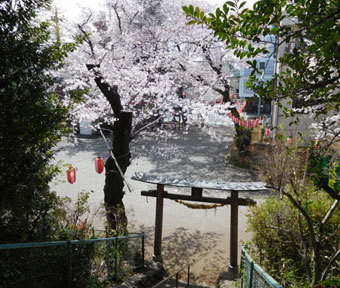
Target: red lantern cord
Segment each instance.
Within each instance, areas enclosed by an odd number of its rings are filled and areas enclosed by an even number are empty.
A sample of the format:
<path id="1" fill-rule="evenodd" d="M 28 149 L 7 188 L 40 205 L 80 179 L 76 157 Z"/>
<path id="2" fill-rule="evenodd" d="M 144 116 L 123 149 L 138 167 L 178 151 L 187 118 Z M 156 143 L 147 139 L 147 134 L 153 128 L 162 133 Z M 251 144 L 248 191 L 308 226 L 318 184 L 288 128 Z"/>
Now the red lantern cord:
<path id="1" fill-rule="evenodd" d="M 76 182 L 76 169 L 74 167 L 70 166 L 67 171 L 67 179 L 70 184 L 74 184 L 72 183 Z"/>
<path id="2" fill-rule="evenodd" d="M 98 174 L 101 174 L 103 171 L 104 164 L 103 163 L 103 158 L 99 156 L 95 158 L 95 169 Z"/>

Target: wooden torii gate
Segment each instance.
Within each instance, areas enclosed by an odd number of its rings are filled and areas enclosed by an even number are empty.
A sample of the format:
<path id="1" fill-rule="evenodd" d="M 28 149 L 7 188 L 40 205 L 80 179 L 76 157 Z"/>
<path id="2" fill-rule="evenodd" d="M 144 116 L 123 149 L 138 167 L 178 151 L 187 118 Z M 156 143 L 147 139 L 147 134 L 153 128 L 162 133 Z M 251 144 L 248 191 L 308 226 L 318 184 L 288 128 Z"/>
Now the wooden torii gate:
<path id="1" fill-rule="evenodd" d="M 197 181 L 192 181 L 188 179 L 175 179 L 166 177 L 162 177 L 154 175 L 147 175 L 143 173 L 136 173 L 131 179 L 151 184 L 157 184 L 157 190 L 142 191 L 141 196 L 156 197 L 155 233 L 154 240 L 154 260 L 157 261 L 162 262 L 162 239 L 163 217 L 163 210 L 164 198 L 169 199 L 222 204 L 231 205 L 230 228 L 230 255 L 229 272 L 238 272 L 238 206 L 247 206 L 256 204 L 255 200 L 249 199 L 239 198 L 239 192 L 253 192 L 267 190 L 263 182 L 219 182 Z M 226 191 L 230 191 L 230 197 L 223 198 L 207 197 L 203 196 L 203 189 L 209 189 Z M 176 194 L 170 193 L 164 190 L 164 186 L 170 186 L 191 188 L 191 195 Z"/>

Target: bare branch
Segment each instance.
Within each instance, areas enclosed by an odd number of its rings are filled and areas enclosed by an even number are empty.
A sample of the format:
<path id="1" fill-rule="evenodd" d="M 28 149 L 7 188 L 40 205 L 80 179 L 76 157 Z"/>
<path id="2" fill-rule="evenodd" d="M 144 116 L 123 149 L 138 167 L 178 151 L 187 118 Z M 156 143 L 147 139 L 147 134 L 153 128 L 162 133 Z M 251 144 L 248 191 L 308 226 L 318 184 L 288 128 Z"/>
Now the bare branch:
<path id="1" fill-rule="evenodd" d="M 301 242 L 303 246 L 303 251 L 304 251 L 302 256 L 307 273 L 308 280 L 310 283 L 311 276 L 311 272 L 309 264 L 310 261 L 308 255 L 308 251 L 307 242 L 305 237 L 303 233 L 302 223 L 301 222 L 301 217 L 299 213 L 298 217 L 299 233 L 299 234 Z"/>
<path id="2" fill-rule="evenodd" d="M 331 217 L 339 203 L 339 200 L 335 200 L 325 216 L 322 221 L 320 225 L 319 231 L 321 232 L 319 233 L 323 233 L 325 226 Z"/>
<path id="3" fill-rule="evenodd" d="M 135 126 L 135 127 L 131 133 L 130 137 L 131 141 L 133 139 L 139 134 L 143 131 L 150 127 L 151 127 L 158 123 L 158 121 L 164 116 L 160 116 L 156 118 L 153 116 L 152 116 L 148 118 L 143 120 Z"/>
<path id="4" fill-rule="evenodd" d="M 88 43 L 89 46 L 91 51 L 91 54 L 94 58 L 95 56 L 94 47 L 93 43 L 90 38 L 87 32 L 83 29 L 83 25 L 78 24 L 78 27 L 79 29 L 83 34 L 85 38 L 85 42 Z"/>
<path id="5" fill-rule="evenodd" d="M 120 33 L 122 36 L 122 31 L 121 20 L 120 15 L 118 13 L 117 2 L 114 6 L 113 4 L 112 7 L 116 15 L 118 21 L 118 25 Z"/>
<path id="6" fill-rule="evenodd" d="M 140 93 L 146 86 L 147 88 L 148 83 L 149 85 L 150 80 L 148 79 L 144 86 L 139 90 L 139 93 L 138 91 L 135 95 L 134 94 L 128 102 L 128 105 L 130 105 Z"/>
<path id="7" fill-rule="evenodd" d="M 134 15 L 129 22 L 129 24 L 130 26 L 137 15 L 138 15 L 139 11 L 137 11 Z"/>
<path id="8" fill-rule="evenodd" d="M 321 280 L 325 280 L 326 277 L 329 272 L 329 271 L 331 267 L 335 261 L 340 255 L 340 248 L 333 256 L 330 260 L 328 264 L 325 268 L 323 272 L 322 273 Z"/>
<path id="9" fill-rule="evenodd" d="M 288 192 L 286 192 L 283 188 L 282 190 L 282 194 L 288 197 L 291 202 L 301 213 L 305 219 L 307 223 L 307 225 L 310 235 L 314 249 L 317 245 L 317 240 L 313 225 L 313 221 L 312 220 L 305 209 L 301 206 L 299 202 L 297 202 L 295 198 Z"/>

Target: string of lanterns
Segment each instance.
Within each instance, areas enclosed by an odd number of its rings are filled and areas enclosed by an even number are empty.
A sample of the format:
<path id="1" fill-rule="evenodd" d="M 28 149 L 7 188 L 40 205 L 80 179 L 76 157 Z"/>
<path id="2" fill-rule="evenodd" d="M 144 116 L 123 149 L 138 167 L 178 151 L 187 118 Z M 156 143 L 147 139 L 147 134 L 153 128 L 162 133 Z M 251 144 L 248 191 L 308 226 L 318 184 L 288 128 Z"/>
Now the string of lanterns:
<path id="1" fill-rule="evenodd" d="M 69 166 L 66 172 L 67 176 L 67 181 L 71 184 L 75 183 L 76 181 L 76 168 L 72 167 L 74 166 Z M 95 171 L 99 174 L 101 174 L 103 172 L 104 168 L 104 162 L 102 157 L 98 156 L 95 159 Z"/>
<path id="2" fill-rule="evenodd" d="M 235 116 L 234 116 L 231 112 L 227 114 L 230 119 L 237 125 L 241 126 L 245 128 L 254 128 L 258 127 L 260 120 L 260 119 L 256 118 L 258 119 L 247 120 L 243 120 Z M 265 128 L 264 131 L 264 135 L 266 136 L 270 136 L 270 128 Z M 262 120 L 263 120 L 262 116 L 261 119 Z"/>
<path id="3" fill-rule="evenodd" d="M 259 119 L 245 120 L 239 119 L 239 118 L 235 116 L 234 116 L 231 112 L 226 115 L 237 125 L 242 126 L 245 128 L 249 128 L 258 127 L 259 123 Z M 77 178 L 76 175 L 76 170 L 73 166 L 69 166 L 66 172 L 67 176 L 67 181 L 71 184 L 75 183 Z M 104 167 L 104 162 L 102 157 L 98 155 L 95 159 L 95 171 L 99 174 L 103 173 Z M 247 103 L 246 100 L 242 103 L 241 107 L 239 101 L 237 101 L 238 113 L 241 113 L 245 107 Z M 266 136 L 270 136 L 270 130 L 269 128 L 265 128 L 264 135 Z M 184 93 L 185 96 L 189 96 L 187 92 Z M 192 95 L 190 99 L 194 99 L 194 95 Z M 106 143 L 107 144 L 105 137 L 102 135 Z M 134 105 L 136 103 L 132 102 L 130 104 Z M 223 100 L 221 100 L 220 103 L 223 104 Z M 138 104 L 142 104 L 141 100 Z M 214 101 L 214 105 L 218 102 Z M 261 116 L 261 120 L 263 120 L 263 116 Z"/>

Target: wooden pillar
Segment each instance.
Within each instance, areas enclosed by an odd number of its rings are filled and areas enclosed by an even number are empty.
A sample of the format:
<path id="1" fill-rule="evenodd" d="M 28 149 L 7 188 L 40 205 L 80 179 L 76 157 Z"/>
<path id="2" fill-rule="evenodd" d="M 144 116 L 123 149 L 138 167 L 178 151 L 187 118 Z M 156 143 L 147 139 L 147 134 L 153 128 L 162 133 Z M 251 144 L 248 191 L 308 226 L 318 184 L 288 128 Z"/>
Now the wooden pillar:
<path id="1" fill-rule="evenodd" d="M 157 184 L 157 188 L 156 209 L 155 226 L 154 247 L 154 253 L 153 257 L 154 261 L 158 262 L 162 262 L 161 248 L 162 242 L 162 234 L 163 214 L 164 194 L 164 185 L 160 184 Z"/>
<path id="2" fill-rule="evenodd" d="M 190 190 L 192 190 L 191 194 L 193 198 L 201 198 L 202 196 L 203 189 L 201 188 L 192 187 L 192 189 Z"/>
<path id="3" fill-rule="evenodd" d="M 231 191 L 231 200 L 230 231 L 230 258 L 229 271 L 232 272 L 238 273 L 238 263 L 237 265 L 238 259 L 238 191 Z"/>

